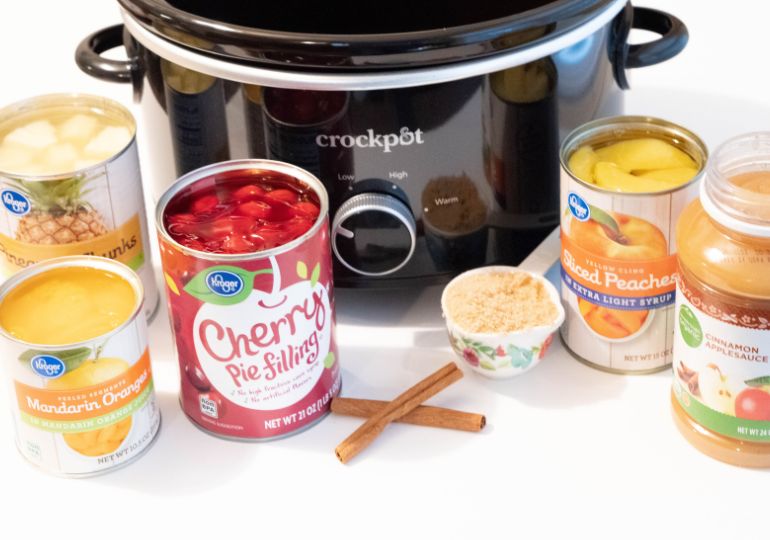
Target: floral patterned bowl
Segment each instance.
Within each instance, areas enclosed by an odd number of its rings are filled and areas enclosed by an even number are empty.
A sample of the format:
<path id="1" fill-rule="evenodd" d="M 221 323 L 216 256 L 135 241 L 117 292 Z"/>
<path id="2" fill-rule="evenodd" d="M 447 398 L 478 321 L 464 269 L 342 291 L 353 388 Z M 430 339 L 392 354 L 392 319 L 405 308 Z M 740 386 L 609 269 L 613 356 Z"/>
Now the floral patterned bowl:
<path id="1" fill-rule="evenodd" d="M 546 353 L 554 337 L 556 331 L 564 321 L 565 313 L 556 289 L 544 276 L 509 266 L 490 266 L 469 271 L 459 275 L 446 286 L 442 295 L 441 304 L 448 332 L 450 344 L 458 356 L 475 371 L 490 378 L 508 378 L 524 373 L 539 363 Z M 446 292 L 456 280 L 472 275 L 489 272 L 524 272 L 541 282 L 545 287 L 558 312 L 556 319 L 550 325 L 533 327 L 513 332 L 501 333 L 478 333 L 466 331 L 457 325 L 448 314 L 445 303 Z"/>

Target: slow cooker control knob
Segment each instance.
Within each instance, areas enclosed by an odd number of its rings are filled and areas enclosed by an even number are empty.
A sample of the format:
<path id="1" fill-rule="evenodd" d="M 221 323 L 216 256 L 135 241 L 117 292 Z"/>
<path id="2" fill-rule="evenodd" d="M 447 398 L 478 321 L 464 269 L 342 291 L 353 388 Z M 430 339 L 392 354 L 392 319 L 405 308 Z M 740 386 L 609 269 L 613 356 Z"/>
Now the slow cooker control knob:
<path id="1" fill-rule="evenodd" d="M 332 225 L 332 248 L 337 258 L 344 266 L 357 273 L 367 276 L 383 276 L 397 271 L 407 263 L 414 252 L 416 241 L 416 227 L 414 218 L 409 207 L 399 199 L 391 195 L 378 193 L 362 193 L 352 197 L 341 205 L 335 215 Z"/>

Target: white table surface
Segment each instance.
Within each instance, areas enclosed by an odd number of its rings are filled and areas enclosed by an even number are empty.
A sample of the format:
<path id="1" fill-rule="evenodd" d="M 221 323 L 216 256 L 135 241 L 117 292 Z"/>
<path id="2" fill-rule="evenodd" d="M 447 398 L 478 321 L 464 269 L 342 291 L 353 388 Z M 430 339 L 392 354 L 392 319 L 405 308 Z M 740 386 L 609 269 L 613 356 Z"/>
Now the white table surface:
<path id="1" fill-rule="evenodd" d="M 171 356 L 166 314 L 162 309 L 151 328 L 151 349 L 163 423 L 157 444 L 136 463 L 110 474 L 82 481 L 54 478 L 26 465 L 14 447 L 10 415 L 0 415 L 0 538 L 155 538 L 190 536 L 196 538 L 367 537 L 531 537 L 631 538 L 656 536 L 690 538 L 767 538 L 765 471 L 744 470 L 709 460 L 688 445 L 672 425 L 669 407 L 670 373 L 633 377 L 604 374 L 574 361 L 558 344 L 545 363 L 521 378 L 495 382 L 470 374 L 432 400 L 433 404 L 486 413 L 490 424 L 480 435 L 400 425 L 392 426 L 348 467 L 335 460 L 332 448 L 360 424 L 355 418 L 330 417 L 301 435 L 265 444 L 230 443 L 202 433 L 185 418 L 177 404 L 178 366 Z M 770 4 L 759 0 L 718 3 L 695 0 L 638 0 L 637 4 L 665 9 L 680 16 L 690 28 L 691 40 L 685 52 L 673 61 L 633 73 L 626 112 L 658 115 L 689 126 L 712 146 L 729 136 L 749 130 L 770 129 L 770 100 L 767 52 Z M 452 358 L 440 319 L 438 287 L 400 293 L 338 290 L 338 313 L 344 395 L 389 399 Z M 75 46 L 84 35 L 120 20 L 114 0 L 3 0 L 0 10 L 0 105 L 42 92 L 79 91 L 103 94 L 131 106 L 129 87 L 93 80 L 80 72 L 72 61 Z M 546 256 L 528 261 L 532 268 L 544 270 L 557 255 L 553 240 Z M 6 404 L 5 385 L 0 385 L 0 413 Z"/>

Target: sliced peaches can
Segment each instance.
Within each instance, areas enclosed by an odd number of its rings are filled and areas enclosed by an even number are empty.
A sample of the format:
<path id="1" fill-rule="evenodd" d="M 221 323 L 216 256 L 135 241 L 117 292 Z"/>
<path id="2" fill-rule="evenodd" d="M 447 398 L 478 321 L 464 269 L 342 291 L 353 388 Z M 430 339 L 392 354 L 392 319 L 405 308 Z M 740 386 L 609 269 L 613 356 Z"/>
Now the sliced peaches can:
<path id="1" fill-rule="evenodd" d="M 5 347 L 4 363 L 11 382 L 11 407 L 15 422 L 17 443 L 22 456 L 42 469 L 61 476 L 88 476 L 109 471 L 133 460 L 149 447 L 159 429 L 160 417 L 155 399 L 148 347 L 143 290 L 139 276 L 122 263 L 101 257 L 76 256 L 52 259 L 36 264 L 17 274 L 0 287 L 0 337 Z"/>
<path id="2" fill-rule="evenodd" d="M 672 360 L 674 303 L 677 273 L 674 228 L 680 211 L 697 196 L 700 177 L 707 158 L 706 145 L 689 130 L 666 121 L 649 117 L 624 116 L 596 120 L 579 127 L 564 140 L 561 152 L 561 259 L 562 295 L 567 315 L 560 332 L 567 348 L 579 359 L 598 368 L 621 373 L 649 373 L 667 368 Z"/>

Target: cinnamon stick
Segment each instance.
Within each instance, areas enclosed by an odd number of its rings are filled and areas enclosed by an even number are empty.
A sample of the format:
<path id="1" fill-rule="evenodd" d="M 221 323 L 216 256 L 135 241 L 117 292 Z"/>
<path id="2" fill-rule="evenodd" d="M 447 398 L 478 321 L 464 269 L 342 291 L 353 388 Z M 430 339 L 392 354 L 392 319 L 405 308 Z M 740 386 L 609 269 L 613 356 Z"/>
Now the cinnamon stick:
<path id="1" fill-rule="evenodd" d="M 396 422 L 416 425 L 474 432 L 479 432 L 486 425 L 486 419 L 484 415 L 445 408 L 421 405 L 403 416 L 394 420 Z M 331 401 L 331 411 L 336 414 L 367 418 L 382 410 L 389 403 L 385 401 L 336 397 Z"/>
<path id="2" fill-rule="evenodd" d="M 336 447 L 335 454 L 342 463 L 346 463 L 370 444 L 384 429 L 391 422 L 401 417 L 415 409 L 423 402 L 464 376 L 455 363 L 451 362 L 404 392 L 372 416 L 347 438 Z"/>

